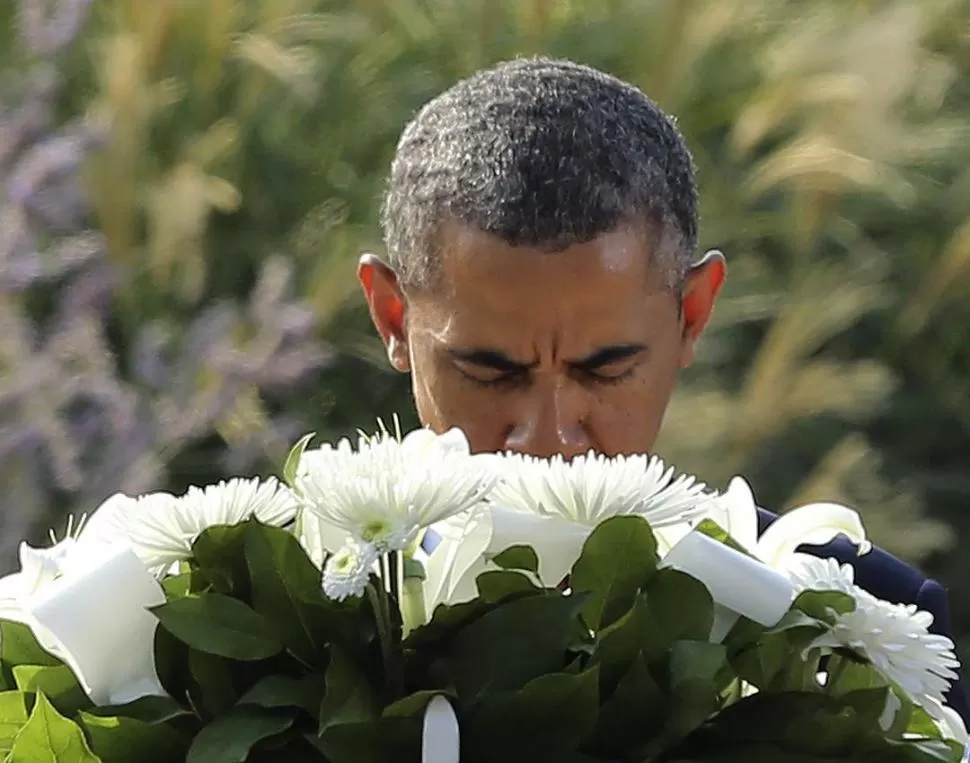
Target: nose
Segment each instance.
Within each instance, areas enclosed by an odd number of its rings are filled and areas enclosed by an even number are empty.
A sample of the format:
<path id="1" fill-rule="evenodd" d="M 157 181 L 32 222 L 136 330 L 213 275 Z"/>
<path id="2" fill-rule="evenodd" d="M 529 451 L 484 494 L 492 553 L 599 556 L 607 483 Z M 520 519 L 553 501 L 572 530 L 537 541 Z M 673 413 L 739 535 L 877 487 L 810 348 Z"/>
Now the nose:
<path id="1" fill-rule="evenodd" d="M 559 455 L 568 460 L 575 456 L 584 454 L 594 446 L 587 427 L 588 409 L 583 390 L 576 385 L 561 381 L 544 388 L 534 387 L 523 401 L 515 421 L 509 431 L 504 444 L 506 449 L 513 452 L 544 458 Z"/>

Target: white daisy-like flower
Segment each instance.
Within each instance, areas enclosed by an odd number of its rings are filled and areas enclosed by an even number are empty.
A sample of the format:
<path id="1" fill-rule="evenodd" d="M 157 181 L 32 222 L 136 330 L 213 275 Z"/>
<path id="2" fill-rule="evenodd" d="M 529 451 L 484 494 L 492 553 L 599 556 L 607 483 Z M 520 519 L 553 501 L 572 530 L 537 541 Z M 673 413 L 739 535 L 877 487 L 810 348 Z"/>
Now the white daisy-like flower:
<path id="1" fill-rule="evenodd" d="M 303 454 L 298 466 L 295 487 L 303 507 L 331 528 L 330 537 L 350 537 L 360 542 L 373 544 L 380 553 L 407 550 L 415 541 L 420 531 L 434 523 L 466 511 L 480 503 L 493 487 L 497 478 L 488 456 L 472 456 L 463 433 L 455 428 L 440 436 L 422 428 L 400 438 L 385 431 L 374 437 L 361 436 L 355 451 L 347 439 Z"/>
<path id="2" fill-rule="evenodd" d="M 691 476 L 679 476 L 659 458 L 643 455 L 608 457 L 591 452 L 568 461 L 559 456 L 543 459 L 512 454 L 495 457 L 496 468 L 503 476 L 489 497 L 487 510 L 460 516 L 434 527 L 442 541 L 429 558 L 426 597 L 430 612 L 439 603 L 465 601 L 476 596 L 475 578 L 488 567 L 488 557 L 516 544 L 530 544 L 539 558 L 539 576 L 546 585 L 556 585 L 565 578 L 594 528 L 607 518 L 620 515 L 642 515 L 653 528 L 661 554 L 691 529 L 690 522 L 709 514 L 714 496 Z"/>
<path id="3" fill-rule="evenodd" d="M 167 493 L 154 493 L 135 498 L 119 495 L 112 497 L 90 517 L 78 539 L 79 543 L 89 545 L 127 543 L 156 577 L 162 577 L 177 563 L 191 558 L 192 545 L 203 531 L 214 526 L 239 524 L 253 518 L 266 524 L 283 527 L 294 521 L 298 504 L 292 493 L 275 479 L 254 479 L 231 479 L 201 488 L 192 486 L 184 495 L 177 497 Z"/>
<path id="4" fill-rule="evenodd" d="M 608 457 L 591 451 L 567 462 L 561 455 L 543 459 L 515 454 L 506 456 L 501 467 L 503 479 L 496 487 L 490 499 L 493 504 L 542 516 L 562 519 L 593 528 L 609 517 L 634 514 L 646 517 L 654 528 L 682 522 L 702 515 L 710 499 L 704 484 L 687 475 L 675 476 L 675 468 L 666 468 L 663 459 L 642 455 Z"/>
<path id="5" fill-rule="evenodd" d="M 825 559 L 803 554 L 794 554 L 788 565 L 788 572 L 797 590 L 832 590 L 850 595 L 855 603 L 855 610 L 837 616 L 830 630 L 816 639 L 809 648 L 848 648 L 863 657 L 933 717 L 941 720 L 944 697 L 952 681 L 956 680 L 959 662 L 954 653 L 954 644 L 949 638 L 928 632 L 934 618 L 931 613 L 918 610 L 915 605 L 895 604 L 878 599 L 855 584 L 853 568 L 834 559 Z"/>
<path id="6" fill-rule="evenodd" d="M 349 540 L 344 546 L 327 560 L 323 572 L 323 588 L 325 595 L 339 602 L 351 596 L 357 597 L 363 595 L 371 573 L 380 555 L 375 546 L 369 543 L 359 543 L 353 540 Z"/>

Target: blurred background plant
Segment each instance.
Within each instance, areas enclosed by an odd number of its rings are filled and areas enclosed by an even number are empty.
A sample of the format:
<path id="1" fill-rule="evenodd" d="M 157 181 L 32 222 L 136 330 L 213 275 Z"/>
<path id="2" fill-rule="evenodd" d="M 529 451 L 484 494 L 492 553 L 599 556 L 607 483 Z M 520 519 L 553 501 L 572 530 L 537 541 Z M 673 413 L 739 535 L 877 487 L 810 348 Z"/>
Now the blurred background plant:
<path id="1" fill-rule="evenodd" d="M 970 4 L 956 0 L 532 0 L 15 0 L 0 7 L 0 564 L 11 567 L 17 538 L 63 523 L 63 513 L 88 510 L 115 491 L 171 490 L 237 473 L 276 470 L 290 440 L 308 430 L 333 438 L 399 411 L 413 425 L 406 379 L 388 372 L 352 275 L 356 256 L 381 246 L 376 222 L 382 182 L 398 133 L 417 107 L 456 79 L 498 60 L 534 52 L 571 57 L 633 80 L 676 116 L 696 155 L 702 198 L 702 244 L 726 251 L 732 274 L 697 364 L 686 374 L 665 426 L 659 452 L 719 487 L 739 471 L 751 477 L 762 505 L 780 508 L 822 498 L 860 506 L 877 541 L 943 579 L 951 587 L 956 625 L 970 654 L 970 558 L 956 544 L 970 537 L 970 350 L 966 290 L 970 266 Z"/>

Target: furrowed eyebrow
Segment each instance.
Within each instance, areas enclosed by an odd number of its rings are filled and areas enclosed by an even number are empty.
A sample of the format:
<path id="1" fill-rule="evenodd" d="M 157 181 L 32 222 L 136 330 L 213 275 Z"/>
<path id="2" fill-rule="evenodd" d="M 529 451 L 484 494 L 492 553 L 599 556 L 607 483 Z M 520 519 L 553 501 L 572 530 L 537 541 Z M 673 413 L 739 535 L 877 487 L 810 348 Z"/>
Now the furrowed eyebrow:
<path id="1" fill-rule="evenodd" d="M 538 362 L 526 363 L 517 361 L 500 351 L 479 348 L 467 350 L 452 349 L 448 350 L 449 355 L 453 358 L 464 363 L 503 372 L 522 372 L 531 370 L 537 366 Z"/>
<path id="2" fill-rule="evenodd" d="M 506 373 L 526 372 L 538 367 L 538 362 L 525 363 L 515 360 L 501 351 L 483 348 L 467 349 L 451 349 L 447 352 L 452 358 L 463 363 Z M 632 358 L 647 351 L 647 346 L 640 344 L 623 344 L 602 347 L 582 358 L 569 362 L 573 367 L 591 370 Z"/>

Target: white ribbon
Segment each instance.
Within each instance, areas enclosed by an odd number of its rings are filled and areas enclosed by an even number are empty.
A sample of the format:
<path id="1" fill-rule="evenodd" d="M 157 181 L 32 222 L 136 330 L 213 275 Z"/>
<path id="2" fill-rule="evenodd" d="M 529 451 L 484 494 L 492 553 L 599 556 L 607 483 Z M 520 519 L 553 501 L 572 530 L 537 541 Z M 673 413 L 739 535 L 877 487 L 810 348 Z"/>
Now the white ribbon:
<path id="1" fill-rule="evenodd" d="M 450 703 L 445 697 L 438 695 L 429 702 L 426 708 L 423 725 L 422 744 L 422 763 L 459 763 L 460 749 L 460 735 L 457 717 Z"/>
<path id="2" fill-rule="evenodd" d="M 679 541 L 662 560 L 661 566 L 680 570 L 700 581 L 708 588 L 715 602 L 721 607 L 748 618 L 766 627 L 774 626 L 788 612 L 794 597 L 794 586 L 787 577 L 764 564 L 698 531 L 693 531 Z"/>
<path id="3" fill-rule="evenodd" d="M 157 676 L 154 663 L 154 636 L 158 621 L 148 608 L 165 603 L 165 593 L 133 551 L 125 546 L 105 547 L 105 556 L 61 576 L 39 591 L 25 603 L 27 618 L 42 646 L 69 666 L 92 701 L 98 705 L 124 704 L 147 695 L 165 695 Z"/>

